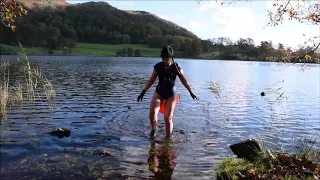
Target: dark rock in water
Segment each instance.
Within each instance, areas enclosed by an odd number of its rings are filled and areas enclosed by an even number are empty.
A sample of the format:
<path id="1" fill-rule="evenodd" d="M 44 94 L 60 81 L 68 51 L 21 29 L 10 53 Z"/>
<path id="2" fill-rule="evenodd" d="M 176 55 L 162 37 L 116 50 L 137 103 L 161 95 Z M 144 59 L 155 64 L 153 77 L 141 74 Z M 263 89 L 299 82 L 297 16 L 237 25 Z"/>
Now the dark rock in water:
<path id="1" fill-rule="evenodd" d="M 103 157 L 108 156 L 112 156 L 112 154 L 111 153 L 104 150 L 100 150 L 100 156 Z"/>
<path id="2" fill-rule="evenodd" d="M 57 129 L 56 129 L 52 131 L 49 133 L 50 135 L 60 137 L 58 138 L 68 137 L 70 136 L 70 132 L 72 132 L 68 129 L 64 128 L 59 128 Z"/>
<path id="3" fill-rule="evenodd" d="M 128 106 L 128 109 L 131 109 L 131 106 Z"/>
<path id="4" fill-rule="evenodd" d="M 261 92 L 261 96 L 265 96 L 265 92 Z"/>
<path id="5" fill-rule="evenodd" d="M 259 143 L 253 139 L 248 139 L 235 144 L 229 146 L 235 155 L 237 155 L 238 158 L 243 158 L 245 159 L 252 160 L 255 156 L 261 152 L 261 147 Z"/>

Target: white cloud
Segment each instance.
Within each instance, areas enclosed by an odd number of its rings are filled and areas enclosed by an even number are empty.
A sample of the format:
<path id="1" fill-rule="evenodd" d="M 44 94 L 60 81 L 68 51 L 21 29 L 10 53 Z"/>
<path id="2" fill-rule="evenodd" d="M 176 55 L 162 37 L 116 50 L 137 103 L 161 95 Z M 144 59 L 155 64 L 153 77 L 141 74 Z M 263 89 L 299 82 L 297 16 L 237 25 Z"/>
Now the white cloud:
<path id="1" fill-rule="evenodd" d="M 180 15 L 179 13 L 174 16 L 178 19 L 182 18 L 181 17 L 181 13 Z"/>
<path id="2" fill-rule="evenodd" d="M 196 12 L 205 12 L 209 10 L 210 9 L 217 8 L 222 5 L 220 3 L 220 1 L 213 0 L 209 2 L 203 2 L 205 1 L 200 2 L 200 6 L 199 4 L 200 7 L 196 8 L 193 8 L 193 11 Z"/>
<path id="3" fill-rule="evenodd" d="M 255 21 L 254 15 L 252 11 L 247 8 L 243 7 L 230 7 L 232 6 L 224 7 L 220 6 L 216 8 L 213 11 L 212 16 L 213 14 L 212 20 L 214 24 L 214 26 L 217 31 L 223 32 L 227 35 L 225 36 L 234 37 L 250 37 L 253 32 L 253 28 Z"/>
<path id="4" fill-rule="evenodd" d="M 187 26 L 187 29 L 192 30 L 190 31 L 204 27 L 204 25 L 197 21 L 192 20 L 190 21 L 189 22 Z"/>
<path id="5" fill-rule="evenodd" d="M 231 36 L 230 37 L 235 35 L 244 37 L 245 36 L 250 36 L 253 30 L 253 28 L 255 20 L 253 12 L 249 9 L 245 7 L 238 7 L 223 5 L 221 5 L 222 2 L 218 0 L 212 0 L 209 2 L 200 2 L 200 7 L 192 9 L 196 13 L 204 13 L 208 11 L 212 12 L 212 22 L 213 22 L 212 26 L 216 31 L 221 32 L 227 36 Z"/>
<path id="6" fill-rule="evenodd" d="M 213 19 L 212 17 L 213 22 L 214 22 L 219 25 L 227 26 L 231 28 L 248 27 L 252 27 L 254 23 L 254 14 L 249 9 L 241 7 L 238 8 L 234 7 L 226 7 L 228 8 L 216 9 L 218 10 L 213 13 Z"/>

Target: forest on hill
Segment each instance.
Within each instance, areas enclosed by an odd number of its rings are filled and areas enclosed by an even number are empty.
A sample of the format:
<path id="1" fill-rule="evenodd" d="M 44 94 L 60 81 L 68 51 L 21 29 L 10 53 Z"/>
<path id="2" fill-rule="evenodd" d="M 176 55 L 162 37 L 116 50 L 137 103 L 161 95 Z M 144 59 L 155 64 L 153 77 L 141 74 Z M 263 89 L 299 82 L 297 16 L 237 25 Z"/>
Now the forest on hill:
<path id="1" fill-rule="evenodd" d="M 27 6 L 23 7 L 28 10 L 28 15 L 21 17 L 17 17 L 15 24 L 16 28 L 15 32 L 1 24 L 2 35 L 1 36 L 1 44 L 17 46 L 19 41 L 25 46 L 33 48 L 38 47 L 47 48 L 49 53 L 61 49 L 65 50 L 66 54 L 72 52 L 72 49 L 76 47 L 78 43 L 101 44 L 115 45 L 124 44 L 140 44 L 145 45 L 150 48 L 160 48 L 166 44 L 171 45 L 176 53 L 176 57 L 239 60 L 237 59 L 250 60 L 273 61 L 281 61 L 290 54 L 303 54 L 312 48 L 307 46 L 294 50 L 289 47 L 285 47 L 281 44 L 276 45 L 269 41 L 263 41 L 257 46 L 253 39 L 249 38 L 241 38 L 233 42 L 227 37 L 219 37 L 203 40 L 198 37 L 188 30 L 169 21 L 163 19 L 151 13 L 143 11 L 126 11 L 120 10 L 104 2 L 89 2 L 73 5 L 65 5 L 59 8 L 53 8 L 49 6 L 39 8 L 28 8 Z M 13 53 L 5 46 L 1 45 L 0 54 L 8 54 Z M 113 53 L 117 56 L 126 56 L 131 53 L 122 53 L 125 49 Z M 315 53 L 311 58 L 313 63 L 319 59 L 319 54 Z M 140 53 L 133 53 L 137 55 L 144 55 Z M 63 4 L 62 0 L 58 4 Z M 294 59 L 296 62 L 300 59 Z"/>
<path id="2" fill-rule="evenodd" d="M 64 46 L 73 48 L 77 42 L 103 44 L 146 44 L 151 47 L 161 47 L 165 44 L 171 44 L 173 48 L 183 53 L 182 56 L 194 56 L 200 53 L 201 47 L 206 41 L 200 39 L 191 32 L 186 29 L 158 17 L 150 13 L 141 11 L 134 11 L 128 12 L 120 10 L 104 2 L 89 2 L 76 5 L 67 6 L 62 10 L 55 10 L 48 7 L 43 9 L 28 9 L 28 15 L 21 18 L 17 18 L 16 23 L 16 31 L 12 32 L 10 28 L 4 28 L 3 44 L 16 45 L 18 41 L 25 45 L 33 47 L 46 47 L 49 49 L 57 49 Z"/>

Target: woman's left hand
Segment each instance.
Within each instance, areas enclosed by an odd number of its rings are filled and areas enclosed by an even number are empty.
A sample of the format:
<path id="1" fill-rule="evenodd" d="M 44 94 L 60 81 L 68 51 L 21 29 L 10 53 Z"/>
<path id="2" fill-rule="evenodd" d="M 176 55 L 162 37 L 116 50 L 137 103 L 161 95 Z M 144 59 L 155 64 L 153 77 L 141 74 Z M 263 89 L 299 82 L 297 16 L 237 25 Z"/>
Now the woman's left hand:
<path id="1" fill-rule="evenodd" d="M 195 99 L 199 100 L 197 96 L 191 91 L 190 90 L 190 94 L 193 99 Z"/>

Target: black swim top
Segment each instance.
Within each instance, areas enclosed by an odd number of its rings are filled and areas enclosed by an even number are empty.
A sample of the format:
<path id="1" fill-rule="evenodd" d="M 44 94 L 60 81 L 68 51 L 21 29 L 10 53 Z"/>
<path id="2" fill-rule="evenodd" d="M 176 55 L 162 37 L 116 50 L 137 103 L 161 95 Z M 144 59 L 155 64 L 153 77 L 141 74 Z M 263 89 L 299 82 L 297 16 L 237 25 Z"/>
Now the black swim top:
<path id="1" fill-rule="evenodd" d="M 173 64 L 172 63 L 168 69 L 165 69 L 165 64 L 164 66 L 163 62 L 158 62 L 154 67 L 156 72 L 157 72 L 159 80 L 158 87 L 164 88 L 168 88 L 170 89 L 174 87 L 175 85 L 176 76 L 177 76 L 182 68 L 180 64 L 175 62 Z"/>

